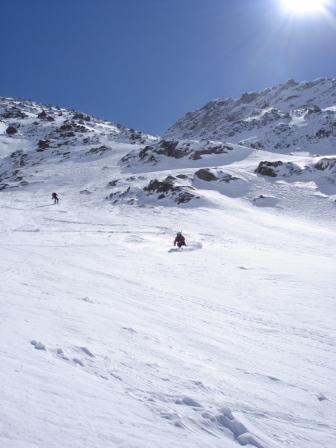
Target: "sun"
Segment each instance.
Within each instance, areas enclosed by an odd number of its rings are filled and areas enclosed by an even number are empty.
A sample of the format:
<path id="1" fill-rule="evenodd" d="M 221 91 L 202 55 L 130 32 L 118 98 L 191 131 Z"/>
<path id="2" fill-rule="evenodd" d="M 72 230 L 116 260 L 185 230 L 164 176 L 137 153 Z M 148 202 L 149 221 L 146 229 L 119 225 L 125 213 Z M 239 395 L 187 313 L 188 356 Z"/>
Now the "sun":
<path id="1" fill-rule="evenodd" d="M 285 9 L 293 13 L 298 14 L 314 13 L 325 12 L 328 4 L 330 0 L 282 0 L 283 5 Z"/>

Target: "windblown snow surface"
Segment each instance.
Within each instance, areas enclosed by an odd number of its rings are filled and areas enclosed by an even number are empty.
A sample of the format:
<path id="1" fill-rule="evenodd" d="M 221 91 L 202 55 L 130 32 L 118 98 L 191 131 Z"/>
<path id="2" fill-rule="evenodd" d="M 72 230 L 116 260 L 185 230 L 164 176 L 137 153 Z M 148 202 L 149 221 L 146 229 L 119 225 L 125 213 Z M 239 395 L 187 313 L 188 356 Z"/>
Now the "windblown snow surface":
<path id="1" fill-rule="evenodd" d="M 6 188 L 0 192 L 1 299 L 0 448 L 233 448 L 241 445 L 260 448 L 332 448 L 336 446 L 335 339 L 335 249 L 336 189 L 331 177 L 313 166 L 320 160 L 305 154 L 281 155 L 282 165 L 276 177 L 267 177 L 254 172 L 261 161 L 278 161 L 280 155 L 233 146 L 227 159 L 225 154 L 206 156 L 198 162 L 183 158 L 180 170 L 174 158 L 169 171 L 167 157 L 163 164 L 142 167 L 141 162 L 127 166 L 119 161 L 138 146 L 120 142 L 112 144 L 112 150 L 100 158 L 67 159 L 62 162 L 30 164 L 24 174 L 31 184 Z M 168 174 L 188 183 L 190 191 L 199 196 L 180 206 L 168 198 L 156 199 L 144 194 L 141 184 Z M 128 177 L 134 187 L 116 196 L 119 201 L 108 200 L 107 182 Z M 188 247 L 180 251 L 170 249 L 177 229 L 185 233 Z M 25 145 L 15 137 L 2 136 L 2 144 L 15 149 Z M 202 167 L 221 180 L 204 181 L 204 174 L 194 175 Z M 51 205 L 51 191 L 60 191 L 60 205 Z M 119 200 L 120 196 L 135 195 L 130 202 Z"/>

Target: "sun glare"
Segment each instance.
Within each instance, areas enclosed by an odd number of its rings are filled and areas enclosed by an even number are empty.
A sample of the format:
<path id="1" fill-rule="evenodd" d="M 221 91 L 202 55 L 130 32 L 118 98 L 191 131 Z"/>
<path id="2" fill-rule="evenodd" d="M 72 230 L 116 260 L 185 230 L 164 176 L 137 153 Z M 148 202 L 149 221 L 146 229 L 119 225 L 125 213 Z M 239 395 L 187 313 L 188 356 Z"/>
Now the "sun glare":
<path id="1" fill-rule="evenodd" d="M 328 0 L 282 0 L 283 5 L 285 9 L 293 13 L 300 14 L 312 13 L 325 12 L 328 4 Z"/>

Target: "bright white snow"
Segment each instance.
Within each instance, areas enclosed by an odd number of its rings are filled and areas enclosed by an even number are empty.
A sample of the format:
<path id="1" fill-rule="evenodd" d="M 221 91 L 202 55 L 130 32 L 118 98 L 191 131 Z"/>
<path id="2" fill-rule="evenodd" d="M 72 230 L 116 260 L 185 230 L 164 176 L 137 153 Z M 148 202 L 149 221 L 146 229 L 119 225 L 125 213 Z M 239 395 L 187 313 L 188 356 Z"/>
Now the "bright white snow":
<path id="1" fill-rule="evenodd" d="M 3 194 L 1 198 L 1 360 L 1 417 L 0 446 L 5 448 L 32 447 L 198 447 L 235 447 L 239 438 L 239 422 L 243 425 L 241 443 L 248 432 L 255 446 L 304 448 L 331 447 L 335 445 L 335 301 L 334 226 L 276 216 L 272 212 L 226 199 L 221 209 L 192 209 L 101 207 L 66 197 L 59 206 L 49 205 L 49 197 L 21 192 Z M 195 251 L 168 252 L 176 229 L 183 229 Z"/>
<path id="2" fill-rule="evenodd" d="M 164 158 L 151 169 L 138 163 L 128 170 L 118 162 L 126 154 L 139 147 L 128 142 L 112 141 L 112 150 L 101 155 L 88 153 L 78 144 L 71 147 L 71 158 L 50 160 L 47 153 L 30 153 L 32 163 L 19 168 L 29 184 L 22 188 L 10 178 L 9 187 L 0 192 L 0 263 L 1 283 L 0 306 L 1 317 L 0 336 L 0 448 L 233 448 L 242 445 L 261 448 L 332 448 L 336 446 L 335 267 L 335 184 L 332 172 L 310 170 L 288 177 L 286 169 L 281 167 L 279 177 L 271 178 L 255 174 L 255 170 L 261 160 L 292 162 L 299 166 L 313 166 L 317 159 L 301 154 L 284 155 L 236 147 L 238 153 L 206 156 L 200 161 L 177 160 Z M 105 199 L 109 192 L 108 182 L 118 178 L 138 186 L 156 176 L 190 174 L 207 165 L 213 173 L 226 173 L 239 179 L 228 183 L 194 180 L 194 186 L 203 199 L 178 207 L 168 198 L 161 202 L 144 198 L 140 206 L 116 205 Z M 187 250 L 172 251 L 172 242 L 177 230 L 182 230 L 187 239 Z M 1 146 L 3 158 L 18 148 L 18 139 L 1 136 L 8 146 Z M 51 205 L 51 191 L 61 192 L 60 205 Z M 130 181 L 133 172 L 140 177 Z"/>

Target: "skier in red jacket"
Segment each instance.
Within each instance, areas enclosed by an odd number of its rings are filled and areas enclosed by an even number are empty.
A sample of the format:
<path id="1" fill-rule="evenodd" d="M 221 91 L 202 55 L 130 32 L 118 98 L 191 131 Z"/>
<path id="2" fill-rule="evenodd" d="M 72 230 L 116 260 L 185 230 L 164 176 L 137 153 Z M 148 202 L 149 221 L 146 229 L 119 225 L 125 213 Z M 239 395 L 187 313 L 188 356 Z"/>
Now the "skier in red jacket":
<path id="1" fill-rule="evenodd" d="M 174 246 L 176 246 L 177 245 L 180 249 L 182 246 L 186 246 L 185 238 L 182 234 L 182 232 L 178 232 L 175 238 L 174 242 Z"/>

